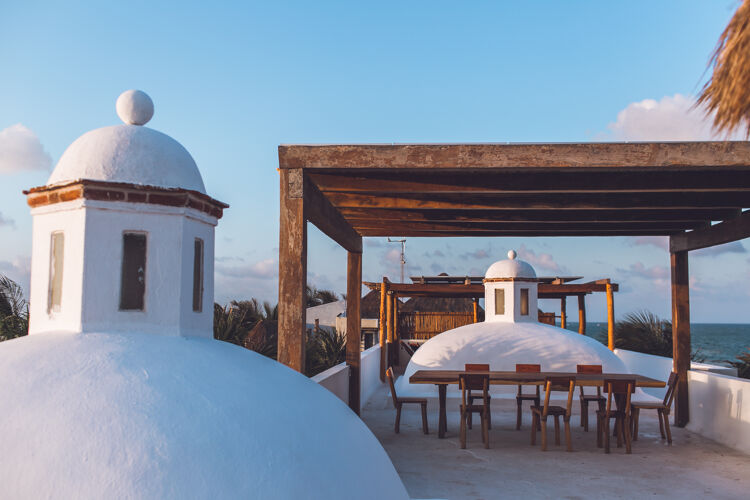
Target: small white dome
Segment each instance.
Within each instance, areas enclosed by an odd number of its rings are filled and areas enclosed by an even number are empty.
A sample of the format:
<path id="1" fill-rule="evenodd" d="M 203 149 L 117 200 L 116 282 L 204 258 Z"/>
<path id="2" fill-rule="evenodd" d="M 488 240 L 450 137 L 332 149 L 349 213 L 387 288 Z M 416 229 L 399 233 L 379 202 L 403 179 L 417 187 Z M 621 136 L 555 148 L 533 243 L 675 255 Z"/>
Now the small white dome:
<path id="1" fill-rule="evenodd" d="M 536 278 L 536 273 L 532 266 L 526 262 L 516 258 L 516 253 L 513 249 L 508 252 L 508 259 L 495 262 L 488 269 L 485 274 L 485 279 L 502 278 Z"/>
<path id="2" fill-rule="evenodd" d="M 400 387 L 396 389 L 400 396 L 425 395 L 425 386 L 408 383 L 408 378 L 420 369 L 463 370 L 466 363 L 489 363 L 492 371 L 515 371 L 515 365 L 528 363 L 541 364 L 542 371 L 576 372 L 576 364 L 598 364 L 603 366 L 603 371 L 610 373 L 628 373 L 624 363 L 604 345 L 592 338 L 553 326 L 539 323 L 513 323 L 483 322 L 468 325 L 444 332 L 428 340 L 417 350 L 407 366 L 404 376 L 399 379 Z M 492 393 L 515 392 L 515 386 L 492 386 Z"/>
<path id="3" fill-rule="evenodd" d="M 46 184 L 51 185 L 80 180 L 90 180 L 127 183 L 168 188 L 179 188 L 197 191 L 205 194 L 205 188 L 198 167 L 189 152 L 177 141 L 165 134 L 139 125 L 147 122 L 153 113 L 153 103 L 146 93 L 138 91 L 127 91 L 121 95 L 117 102 L 117 112 L 126 124 L 99 128 L 86 133 L 77 139 L 66 149 Z"/>
<path id="4" fill-rule="evenodd" d="M 306 377 L 256 353 L 218 340 L 127 334 L 72 334 L 55 333 L 28 336 L 0 343 L 0 401 L 4 402 L 0 418 L 0 482 L 5 498 L 327 498 L 408 499 L 407 492 L 384 449 L 359 417 L 334 395 Z"/>

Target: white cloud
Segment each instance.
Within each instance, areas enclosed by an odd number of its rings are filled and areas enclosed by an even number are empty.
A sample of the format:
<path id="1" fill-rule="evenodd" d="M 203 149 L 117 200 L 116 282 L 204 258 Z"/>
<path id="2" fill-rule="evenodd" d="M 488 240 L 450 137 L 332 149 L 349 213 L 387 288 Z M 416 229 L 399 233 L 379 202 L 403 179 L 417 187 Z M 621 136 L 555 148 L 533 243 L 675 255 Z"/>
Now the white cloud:
<path id="1" fill-rule="evenodd" d="M 538 253 L 522 244 L 518 249 L 518 255 L 521 259 L 526 261 L 534 267 L 556 273 L 568 273 L 567 269 L 556 262 L 551 254 L 547 253 Z"/>
<path id="2" fill-rule="evenodd" d="M 657 266 L 647 267 L 640 261 L 630 265 L 628 269 L 618 269 L 619 272 L 630 276 L 635 276 L 650 280 L 651 280 L 656 284 L 662 284 L 667 282 L 670 278 L 670 274 L 667 267 Z"/>
<path id="3" fill-rule="evenodd" d="M 0 211 L 0 227 L 4 226 L 15 227 L 15 221 L 4 217 Z"/>
<path id="4" fill-rule="evenodd" d="M 740 241 L 736 241 L 725 244 L 706 248 L 695 251 L 694 254 L 696 256 L 708 256 L 715 257 L 722 254 L 731 253 L 747 253 L 746 249 Z"/>
<path id="5" fill-rule="evenodd" d="M 35 133 L 21 124 L 15 124 L 0 131 L 0 174 L 32 170 L 48 170 L 52 163 L 51 157 L 44 149 L 39 139 Z"/>
<path id="6" fill-rule="evenodd" d="M 665 236 L 640 236 L 631 238 L 631 244 L 638 246 L 653 246 L 668 251 L 669 247 L 669 238 Z"/>
<path id="7" fill-rule="evenodd" d="M 6 276 L 20 285 L 24 291 L 24 295 L 28 300 L 28 293 L 30 285 L 30 266 L 31 262 L 29 257 L 25 256 L 20 256 L 12 261 L 0 261 L 0 275 Z"/>
<path id="8" fill-rule="evenodd" d="M 270 258 L 248 265 L 242 265 L 236 266 L 220 264 L 216 265 L 216 272 L 221 275 L 234 278 L 272 279 L 278 277 L 278 263 L 276 259 Z"/>
<path id="9" fill-rule="evenodd" d="M 605 140 L 628 141 L 687 141 L 724 139 L 724 137 L 716 134 L 712 131 L 712 119 L 706 115 L 703 109 L 695 107 L 695 98 L 679 94 L 672 96 L 664 96 L 661 100 L 647 99 L 637 102 L 631 103 L 618 113 L 616 121 L 608 125 L 609 132 L 601 135 L 598 139 Z M 728 139 L 744 139 L 740 134 L 734 134 Z"/>

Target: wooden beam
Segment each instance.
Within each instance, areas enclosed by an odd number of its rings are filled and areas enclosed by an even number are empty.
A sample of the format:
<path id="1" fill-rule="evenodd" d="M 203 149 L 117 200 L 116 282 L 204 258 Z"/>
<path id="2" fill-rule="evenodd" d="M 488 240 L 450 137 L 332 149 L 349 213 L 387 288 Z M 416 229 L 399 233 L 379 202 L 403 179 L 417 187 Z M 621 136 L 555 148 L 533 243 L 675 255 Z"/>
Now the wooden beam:
<path id="1" fill-rule="evenodd" d="M 387 369 L 386 362 L 386 328 L 387 326 L 386 311 L 387 287 L 388 281 L 384 276 L 380 290 L 379 328 L 380 361 L 380 376 L 381 382 L 385 382 L 385 373 Z"/>
<path id="2" fill-rule="evenodd" d="M 479 299 L 475 297 L 472 301 L 473 311 L 473 320 L 474 324 L 479 322 L 478 309 L 478 301 Z"/>
<path id="3" fill-rule="evenodd" d="M 358 169 L 443 169 L 447 170 L 470 169 L 510 169 L 521 170 L 531 167 L 554 169 L 569 169 L 588 170 L 602 168 L 657 170 L 667 167 L 674 172 L 709 166 L 742 168 L 750 165 L 750 145 L 746 142 L 715 141 L 709 142 L 594 143 L 530 144 L 446 144 L 354 145 L 282 145 L 278 147 L 280 168 L 333 169 L 337 168 Z"/>
<path id="4" fill-rule="evenodd" d="M 703 227 L 708 223 L 704 221 L 663 221 L 623 222 L 597 221 L 555 221 L 533 222 L 512 221 L 496 222 L 446 221 L 439 222 L 425 221 L 382 221 L 366 219 L 348 219 L 352 226 L 359 230 L 387 230 L 395 232 L 414 230 L 419 231 L 486 230 L 510 231 L 519 230 L 527 231 L 546 230 L 560 230 L 567 231 L 604 229 L 609 231 L 622 230 L 631 230 L 662 231 L 668 234 L 689 229 Z"/>
<path id="5" fill-rule="evenodd" d="M 443 283 L 432 284 L 420 283 L 394 283 L 388 282 L 387 287 L 389 293 L 395 293 L 404 297 L 424 296 L 437 297 L 449 297 L 484 298 L 484 285 L 476 283 L 471 284 Z M 539 298 L 561 298 L 565 296 L 571 296 L 599 292 L 607 292 L 607 284 L 609 284 L 614 292 L 619 291 L 619 285 L 615 283 L 608 283 L 608 279 L 579 284 L 563 284 L 539 283 L 538 288 Z M 382 289 L 381 283 L 365 282 L 364 284 L 371 289 Z"/>
<path id="6" fill-rule="evenodd" d="M 386 304 L 387 330 L 386 354 L 387 364 L 389 368 L 393 363 L 393 344 L 394 340 L 393 335 L 394 331 L 393 302 L 393 292 L 389 290 L 387 293 Z"/>
<path id="7" fill-rule="evenodd" d="M 688 257 L 687 250 L 670 254 L 672 305 L 673 364 L 673 369 L 679 376 L 679 381 L 676 392 L 675 401 L 675 422 L 677 426 L 684 427 L 689 421 L 688 371 L 691 364 L 690 313 L 689 300 L 689 280 Z"/>
<path id="8" fill-rule="evenodd" d="M 661 193 L 625 192 L 597 193 L 570 193 L 563 196 L 551 196 L 545 193 L 535 194 L 518 193 L 498 194 L 445 194 L 423 193 L 398 195 L 394 194 L 372 195 L 334 192 L 327 195 L 332 204 L 340 209 L 345 207 L 357 208 L 418 209 L 455 210 L 528 209 L 580 209 L 596 210 L 665 208 L 663 209 L 740 208 L 750 206 L 750 192 L 741 190 L 728 192 L 675 192 L 667 194 Z"/>
<path id="9" fill-rule="evenodd" d="M 613 286 L 607 282 L 606 287 L 607 306 L 608 316 L 608 347 L 611 351 L 615 349 L 614 340 L 614 332 L 615 318 L 614 309 Z"/>
<path id="10" fill-rule="evenodd" d="M 670 237 L 670 252 L 674 253 L 699 249 L 727 243 L 750 237 L 750 210 L 735 218 L 701 229 L 674 235 Z"/>
<path id="11" fill-rule="evenodd" d="M 586 327 L 586 320 L 585 299 L 585 295 L 581 294 L 582 295 L 578 295 L 578 307 L 579 327 L 578 331 L 580 335 L 585 335 Z"/>
<path id="12" fill-rule="evenodd" d="M 308 221 L 312 223 L 319 229 L 349 252 L 362 253 L 362 243 L 361 236 L 353 229 L 351 225 L 320 191 L 306 176 L 302 175 L 301 171 L 289 171 L 302 176 L 302 179 L 295 179 L 295 182 L 302 184 L 305 209 L 305 215 Z"/>
<path id="13" fill-rule="evenodd" d="M 463 230 L 457 228 L 452 230 L 440 231 L 423 231 L 412 229 L 405 229 L 398 231 L 391 229 L 363 229 L 358 231 L 364 237 L 393 237 L 397 236 L 412 237 L 544 237 L 563 236 L 567 237 L 618 236 L 668 236 L 673 233 L 663 231 L 643 230 L 608 230 L 604 229 L 567 231 L 555 229 L 526 231 L 519 229 L 501 231 L 497 230 Z"/>
<path id="14" fill-rule="evenodd" d="M 356 414 L 360 415 L 360 383 L 361 353 L 360 345 L 361 341 L 361 320 L 360 307 L 362 280 L 362 253 L 347 252 L 347 298 L 346 302 L 347 314 L 346 353 L 346 362 L 349 367 L 349 406 Z"/>
<path id="15" fill-rule="evenodd" d="M 561 321 L 561 329 L 565 329 L 567 325 L 566 322 L 567 318 L 566 317 L 566 298 L 564 297 L 560 299 L 561 301 L 561 315 L 560 313 Z"/>
<path id="16" fill-rule="evenodd" d="M 673 209 L 667 208 L 635 209 L 621 208 L 609 210 L 603 209 L 570 209 L 566 210 L 532 209 L 526 208 L 471 210 L 411 209 L 365 208 L 343 207 L 339 210 L 346 219 L 366 219 L 388 221 L 403 221 L 407 220 L 437 222 L 446 221 L 465 222 L 502 222 L 589 221 L 629 222 L 652 221 L 722 221 L 740 215 L 740 209 Z"/>
<path id="17" fill-rule="evenodd" d="M 305 366 L 305 329 L 307 246 L 307 230 L 301 186 L 297 184 L 301 178 L 301 171 L 284 170 L 280 174 L 280 208 L 279 273 L 278 336 L 278 361 L 304 374 Z"/>
<path id="18" fill-rule="evenodd" d="M 398 326 L 399 324 L 399 303 L 398 296 L 394 293 L 392 297 L 393 303 L 393 342 L 392 346 L 393 352 L 393 366 L 399 366 L 400 338 L 400 334 Z"/>

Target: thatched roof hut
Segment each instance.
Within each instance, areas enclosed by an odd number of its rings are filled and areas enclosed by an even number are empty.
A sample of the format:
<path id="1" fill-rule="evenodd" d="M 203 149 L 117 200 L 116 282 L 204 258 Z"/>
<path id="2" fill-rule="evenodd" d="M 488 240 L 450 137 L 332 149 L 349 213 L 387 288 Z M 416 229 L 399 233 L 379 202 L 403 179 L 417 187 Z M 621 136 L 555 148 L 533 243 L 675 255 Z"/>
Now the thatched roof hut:
<path id="1" fill-rule="evenodd" d="M 716 130 L 727 134 L 740 127 L 744 128 L 746 136 L 750 136 L 750 0 L 744 0 L 735 13 L 720 38 L 710 63 L 714 68 L 712 77 L 702 90 L 698 102 L 706 107 L 708 113 L 714 113 L 714 126 Z"/>
<path id="2" fill-rule="evenodd" d="M 380 312 L 380 290 L 372 290 L 360 299 L 360 314 L 362 319 L 378 319 Z"/>
<path id="3" fill-rule="evenodd" d="M 405 312 L 473 312 L 473 299 L 463 298 L 422 297 L 412 297 L 400 307 L 400 311 Z M 483 311 L 480 306 L 479 311 Z"/>

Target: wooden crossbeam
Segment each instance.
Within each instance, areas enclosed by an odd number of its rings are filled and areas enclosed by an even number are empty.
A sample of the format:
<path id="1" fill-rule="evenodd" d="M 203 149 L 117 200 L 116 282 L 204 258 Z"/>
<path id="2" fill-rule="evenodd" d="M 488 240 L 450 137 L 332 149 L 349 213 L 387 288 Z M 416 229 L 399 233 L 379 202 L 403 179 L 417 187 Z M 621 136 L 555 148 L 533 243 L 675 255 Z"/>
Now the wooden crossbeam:
<path id="1" fill-rule="evenodd" d="M 397 232 L 401 230 L 434 231 L 467 230 L 492 230 L 509 231 L 517 229 L 528 231 L 541 230 L 557 230 L 561 229 L 570 231 L 583 230 L 593 230 L 604 228 L 611 230 L 641 230 L 662 231 L 668 233 L 706 226 L 706 221 L 649 221 L 629 222 L 585 221 L 580 222 L 564 221 L 525 222 L 521 221 L 487 222 L 451 221 L 439 222 L 417 221 L 380 221 L 365 219 L 348 219 L 352 226 L 358 230 L 375 229 L 385 229 Z"/>
<path id="2" fill-rule="evenodd" d="M 462 230 L 457 228 L 449 231 L 422 231 L 411 229 L 359 229 L 360 234 L 365 237 L 392 237 L 396 236 L 413 237 L 551 237 L 555 236 L 568 237 L 618 236 L 669 236 L 671 232 L 646 230 L 578 230 L 574 231 L 556 230 L 539 230 L 525 231 L 520 229 L 503 231 L 495 230 L 474 230 L 468 229 Z"/>
<path id="3" fill-rule="evenodd" d="M 402 297 L 424 296 L 441 297 L 484 297 L 484 284 L 431 284 L 409 283 L 388 283 L 388 290 Z M 566 296 L 575 296 L 597 292 L 606 292 L 608 284 L 612 286 L 612 291 L 618 291 L 620 287 L 616 284 L 607 283 L 607 279 L 602 282 L 593 282 L 581 284 L 561 284 L 539 283 L 538 288 L 539 298 L 560 298 Z M 370 290 L 381 290 L 381 283 L 371 282 L 363 282 Z"/>
<path id="4" fill-rule="evenodd" d="M 353 175 L 336 171 L 328 173 L 313 171 L 308 175 L 324 193 L 337 192 L 383 194 L 412 193 L 505 193 L 519 192 L 561 194 L 572 192 L 610 192 L 614 191 L 659 192 L 665 193 L 687 191 L 703 192 L 710 191 L 735 191 L 739 189 L 750 190 L 750 169 L 716 171 L 713 167 L 697 170 L 685 170 L 676 175 L 669 169 L 640 171 L 636 173 L 625 171 L 592 171 L 583 176 L 578 172 L 565 170 L 533 172 L 529 169 L 519 172 L 505 169 L 457 172 L 435 172 L 426 177 L 423 172 L 405 171 L 377 171 L 357 172 Z"/>
<path id="5" fill-rule="evenodd" d="M 302 183 L 304 191 L 304 208 L 306 219 L 348 251 L 358 253 L 362 253 L 362 244 L 361 237 L 351 225 L 320 191 L 317 186 L 299 171 L 289 171 L 298 172 L 303 176 Z"/>
<path id="6" fill-rule="evenodd" d="M 531 167 L 554 169 L 577 169 L 584 170 L 602 168 L 654 169 L 668 167 L 674 171 L 687 170 L 694 167 L 747 167 L 750 156 L 750 142 L 713 141 L 704 142 L 620 143 L 507 144 L 446 144 L 352 145 L 282 145 L 278 147 L 280 168 L 330 169 L 334 168 L 361 169 L 391 168 L 396 169 L 495 169 L 499 168 L 520 169 Z"/>
<path id="7" fill-rule="evenodd" d="M 670 238 L 670 253 L 695 250 L 736 241 L 750 237 L 750 211 L 742 214 L 735 218 L 705 228 L 683 233 L 672 235 Z"/>
<path id="8" fill-rule="evenodd" d="M 453 194 L 385 195 L 372 196 L 362 194 L 340 193 L 330 193 L 326 195 L 333 205 L 340 209 L 345 207 L 354 208 L 426 209 L 456 210 L 482 210 L 502 208 L 533 209 L 584 209 L 593 210 L 626 208 L 630 209 L 667 208 L 683 208 L 687 209 L 706 208 L 725 208 L 732 209 L 750 207 L 750 192 L 742 191 L 730 192 L 682 192 L 672 193 L 668 196 L 658 193 L 620 192 L 614 193 L 571 193 L 564 196 L 555 196 L 544 194 L 511 193 L 500 195 L 492 194 L 488 195 L 474 194 L 469 196 Z"/>
<path id="9" fill-rule="evenodd" d="M 470 210 L 408 209 L 364 208 L 341 207 L 340 211 L 346 219 L 368 219 L 384 221 L 425 221 L 508 222 L 581 221 L 637 222 L 642 221 L 652 222 L 659 221 L 720 221 L 735 217 L 742 212 L 738 209 L 658 209 L 633 209 L 623 208 L 611 210 L 581 210 L 571 209 L 567 210 L 531 209 L 525 208 Z"/>

